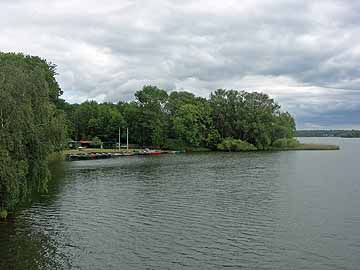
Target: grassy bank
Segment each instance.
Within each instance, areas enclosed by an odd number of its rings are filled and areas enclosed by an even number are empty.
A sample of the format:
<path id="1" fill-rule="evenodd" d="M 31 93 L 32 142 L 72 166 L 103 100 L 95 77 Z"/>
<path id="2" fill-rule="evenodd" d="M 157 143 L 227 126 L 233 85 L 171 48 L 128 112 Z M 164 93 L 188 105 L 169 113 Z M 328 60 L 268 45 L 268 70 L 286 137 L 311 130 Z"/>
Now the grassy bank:
<path id="1" fill-rule="evenodd" d="M 271 150 L 281 151 L 300 150 L 339 150 L 340 148 L 340 147 L 336 145 L 320 144 L 306 143 L 302 143 L 292 147 L 272 147 Z"/>

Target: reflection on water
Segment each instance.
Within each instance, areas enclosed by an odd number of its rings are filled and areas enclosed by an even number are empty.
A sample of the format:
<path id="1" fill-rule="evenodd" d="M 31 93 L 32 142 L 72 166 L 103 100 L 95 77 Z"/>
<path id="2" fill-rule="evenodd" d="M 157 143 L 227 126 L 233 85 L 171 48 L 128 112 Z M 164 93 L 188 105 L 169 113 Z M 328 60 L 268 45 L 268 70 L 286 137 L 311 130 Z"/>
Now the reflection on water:
<path id="1" fill-rule="evenodd" d="M 279 152 L 267 153 L 216 153 L 151 157 L 132 157 L 107 160 L 69 162 L 50 187 L 49 194 L 41 196 L 37 202 L 17 216 L 16 223 L 0 224 L 0 269 L 220 269 L 224 268 L 265 269 L 356 269 L 360 263 L 360 204 L 358 197 L 360 186 L 357 173 L 358 161 L 354 156 L 360 153 L 360 140 L 337 140 L 341 145 L 342 151 Z"/>
<path id="2" fill-rule="evenodd" d="M 0 269 L 66 269 L 56 254 L 56 245 L 52 243 L 46 231 L 34 225 L 32 211 L 25 210 L 12 217 L 7 221 L 0 221 Z M 55 198 L 60 186 L 64 171 L 63 164 L 51 164 L 51 167 L 54 178 L 51 187 L 51 192 L 34 200 L 42 201 L 50 204 Z"/>

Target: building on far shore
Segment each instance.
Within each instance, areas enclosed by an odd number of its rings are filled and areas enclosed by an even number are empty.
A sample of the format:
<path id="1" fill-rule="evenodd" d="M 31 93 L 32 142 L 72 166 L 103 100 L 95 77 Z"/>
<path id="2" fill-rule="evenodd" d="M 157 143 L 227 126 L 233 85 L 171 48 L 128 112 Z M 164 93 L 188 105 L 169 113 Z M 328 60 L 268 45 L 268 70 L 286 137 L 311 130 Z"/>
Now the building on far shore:
<path id="1" fill-rule="evenodd" d="M 73 149 L 78 149 L 79 147 L 86 148 L 93 148 L 94 146 L 94 145 L 92 141 L 81 140 L 79 141 L 68 141 L 68 148 Z"/>
<path id="2" fill-rule="evenodd" d="M 117 146 L 117 142 L 109 141 L 110 142 L 105 142 L 100 144 L 93 141 L 87 140 L 82 140 L 78 141 L 70 140 L 72 141 L 68 141 L 67 146 L 69 149 L 88 148 L 104 148 L 102 147 L 109 149 L 118 147 Z"/>

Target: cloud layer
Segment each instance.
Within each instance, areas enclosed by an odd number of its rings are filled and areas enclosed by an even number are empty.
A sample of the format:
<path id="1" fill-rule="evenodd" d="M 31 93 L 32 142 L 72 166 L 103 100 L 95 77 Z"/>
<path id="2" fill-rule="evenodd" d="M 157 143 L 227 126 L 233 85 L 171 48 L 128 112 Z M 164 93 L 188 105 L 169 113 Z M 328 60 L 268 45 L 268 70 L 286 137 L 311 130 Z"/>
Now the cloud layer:
<path id="1" fill-rule="evenodd" d="M 155 84 L 167 90 L 186 89 L 204 97 L 217 88 L 230 88 L 263 91 L 276 98 L 282 106 L 296 116 L 298 128 L 343 128 L 360 127 L 360 18 L 360 2 L 344 0 L 339 1 L 255 0 L 236 1 L 232 0 L 213 1 L 209 0 L 155 0 L 151 1 L 129 0 L 106 0 L 100 1 L 86 0 L 1 0 L 0 5 L 0 50 L 22 52 L 41 56 L 58 65 L 58 79 L 65 93 L 64 98 L 70 102 L 80 102 L 90 98 L 100 101 L 130 100 L 134 92 L 146 84 Z"/>

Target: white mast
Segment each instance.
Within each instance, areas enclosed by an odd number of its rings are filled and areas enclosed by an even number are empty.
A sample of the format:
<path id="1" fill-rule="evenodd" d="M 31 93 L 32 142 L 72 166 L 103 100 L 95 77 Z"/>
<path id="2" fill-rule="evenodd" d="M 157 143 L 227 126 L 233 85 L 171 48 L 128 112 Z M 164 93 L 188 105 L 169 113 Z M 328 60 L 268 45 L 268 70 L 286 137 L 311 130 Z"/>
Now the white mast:
<path id="1" fill-rule="evenodd" d="M 127 152 L 129 150 L 128 143 L 128 127 L 127 130 Z"/>
<path id="2" fill-rule="evenodd" d="M 119 138 L 118 139 L 119 145 L 118 146 L 120 152 L 121 149 L 121 138 L 120 140 L 121 137 L 120 136 L 121 132 L 120 134 L 121 130 L 119 126 L 119 135 L 118 133 Z"/>

